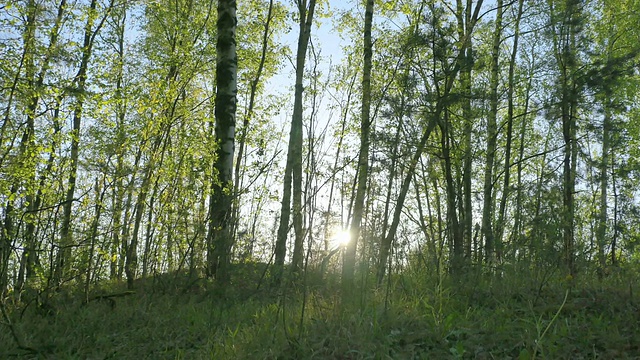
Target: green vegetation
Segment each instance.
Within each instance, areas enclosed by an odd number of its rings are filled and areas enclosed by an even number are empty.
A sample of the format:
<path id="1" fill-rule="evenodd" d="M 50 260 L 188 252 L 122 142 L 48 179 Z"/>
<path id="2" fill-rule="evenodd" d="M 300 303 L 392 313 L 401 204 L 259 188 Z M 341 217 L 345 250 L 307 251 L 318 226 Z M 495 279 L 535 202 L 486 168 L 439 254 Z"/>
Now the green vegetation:
<path id="1" fill-rule="evenodd" d="M 0 10 L 0 358 L 359 359 L 609 359 L 640 358 L 638 291 L 640 266 L 640 0 L 353 0 L 4 0 Z"/>
<path id="2" fill-rule="evenodd" d="M 308 279 L 306 284 L 284 290 L 273 290 L 263 285 L 258 289 L 263 269 L 246 265 L 234 267 L 231 291 L 220 295 L 212 283 L 205 280 L 166 274 L 136 282 L 135 295 L 124 292 L 121 284 L 105 285 L 95 290 L 96 294 L 116 294 L 121 296 L 84 301 L 82 295 L 64 290 L 52 296 L 45 311 L 34 302 L 7 305 L 12 325 L 24 348 L 20 348 L 10 332 L 0 332 L 0 357 L 36 358 L 125 359 L 495 359 L 630 359 L 640 357 L 640 344 L 636 341 L 640 328 L 640 285 L 635 274 L 627 273 L 622 269 L 608 277 L 606 282 L 562 278 L 561 274 L 539 274 L 513 269 L 500 277 L 476 276 L 455 281 L 417 273 L 396 274 L 381 290 L 360 289 L 351 305 L 341 306 L 338 286 L 331 286 L 333 274 L 323 282 Z"/>

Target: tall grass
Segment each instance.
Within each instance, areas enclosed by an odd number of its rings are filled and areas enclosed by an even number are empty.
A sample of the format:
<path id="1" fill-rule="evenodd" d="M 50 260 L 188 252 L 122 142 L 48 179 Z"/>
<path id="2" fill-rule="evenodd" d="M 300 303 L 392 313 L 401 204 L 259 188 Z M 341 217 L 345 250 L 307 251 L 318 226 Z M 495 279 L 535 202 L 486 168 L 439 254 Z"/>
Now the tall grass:
<path id="1" fill-rule="evenodd" d="M 135 293 L 107 299 L 94 295 L 93 301 L 85 302 L 81 293 L 56 294 L 49 303 L 53 311 L 42 312 L 34 303 L 22 302 L 4 305 L 7 315 L 0 332 L 0 358 L 155 359 L 541 359 L 620 359 L 640 358 L 640 314 L 634 279 L 624 274 L 616 274 L 602 281 L 587 278 L 567 279 L 558 274 L 526 273 L 521 270 L 497 274 L 454 277 L 413 272 L 392 276 L 386 288 L 376 289 L 366 285 L 354 292 L 359 301 L 342 301 L 338 286 L 323 286 L 324 281 L 335 285 L 340 280 L 309 276 L 307 283 L 278 289 L 256 288 L 258 278 L 241 270 L 230 290 L 221 295 L 212 283 L 202 280 L 185 288 L 186 281 L 179 276 L 162 282 L 140 281 Z M 106 285 L 94 290 L 94 294 L 113 294 L 123 290 L 117 284 Z M 16 330 L 23 344 L 18 344 L 9 329 Z"/>

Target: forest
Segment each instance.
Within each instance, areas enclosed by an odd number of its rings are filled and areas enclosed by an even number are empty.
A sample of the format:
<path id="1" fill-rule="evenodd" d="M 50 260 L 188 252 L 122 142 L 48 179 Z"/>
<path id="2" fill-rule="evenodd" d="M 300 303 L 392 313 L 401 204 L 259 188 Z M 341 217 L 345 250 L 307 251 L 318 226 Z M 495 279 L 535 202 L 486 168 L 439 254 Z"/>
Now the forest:
<path id="1" fill-rule="evenodd" d="M 640 0 L 5 0 L 0 7 L 0 358 L 60 359 L 640 359 Z"/>

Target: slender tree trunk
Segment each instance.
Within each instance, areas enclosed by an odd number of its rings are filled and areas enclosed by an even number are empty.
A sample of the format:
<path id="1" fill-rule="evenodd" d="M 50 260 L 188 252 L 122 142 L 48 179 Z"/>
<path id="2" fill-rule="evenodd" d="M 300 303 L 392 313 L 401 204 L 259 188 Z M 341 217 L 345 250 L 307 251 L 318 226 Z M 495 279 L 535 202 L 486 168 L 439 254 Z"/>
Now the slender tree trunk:
<path id="1" fill-rule="evenodd" d="M 270 0 L 265 22 L 262 43 L 262 48 L 260 60 L 255 76 L 250 84 L 250 89 L 249 102 L 244 119 L 238 142 L 238 149 L 235 166 L 234 179 L 235 198 L 233 202 L 233 216 L 232 227 L 230 234 L 235 236 L 238 230 L 239 214 L 241 191 L 240 185 L 241 173 L 241 169 L 249 126 L 254 114 L 255 100 L 262 73 L 266 60 L 266 56 L 268 51 L 270 27 L 271 20 L 273 19 L 273 9 L 274 1 Z"/>
<path id="2" fill-rule="evenodd" d="M 472 194 L 471 190 L 472 176 L 472 147 L 471 142 L 474 119 L 472 117 L 471 101 L 472 93 L 471 85 L 473 61 L 472 43 L 470 39 L 468 48 L 465 51 L 463 63 L 460 72 L 460 82 L 463 94 L 462 105 L 462 115 L 464 123 L 464 147 L 463 176 L 462 182 L 463 188 L 462 213 L 463 232 L 465 251 L 465 257 L 471 262 L 471 243 L 473 216 L 472 215 Z M 466 30 L 464 25 L 470 23 L 471 9 L 470 5 L 466 7 L 463 15 L 461 1 L 458 0 L 457 9 L 458 35 L 460 39 L 464 38 Z"/>
<path id="3" fill-rule="evenodd" d="M 142 183 L 140 187 L 140 192 L 137 198 L 134 210 L 135 215 L 133 229 L 130 241 L 126 247 L 126 257 L 124 267 L 127 280 L 127 287 L 132 290 L 137 273 L 138 261 L 138 237 L 145 207 L 148 190 L 150 185 L 152 164 L 147 164 L 147 166 Z"/>
<path id="4" fill-rule="evenodd" d="M 357 185 L 353 216 L 350 228 L 350 240 L 345 252 L 342 276 L 343 293 L 346 297 L 354 285 L 354 275 L 357 245 L 360 235 L 360 229 L 363 216 L 364 201 L 369 173 L 370 126 L 372 121 L 370 114 L 371 100 L 371 92 L 372 48 L 372 40 L 371 36 L 374 6 L 374 0 L 367 0 L 365 14 L 364 37 L 364 58 L 363 67 L 362 90 L 361 129 L 360 130 L 360 149 L 358 161 L 358 172 Z"/>
<path id="5" fill-rule="evenodd" d="M 400 142 L 400 137 L 404 121 L 406 101 L 405 97 L 402 95 L 399 111 L 397 118 L 397 125 L 393 143 L 390 155 L 391 157 L 391 161 L 386 189 L 385 201 L 383 213 L 381 248 L 381 252 L 380 256 L 383 256 L 382 251 L 387 252 L 389 251 L 385 248 L 386 238 L 390 224 L 389 223 L 390 208 L 392 199 L 393 187 L 397 177 L 398 163 L 398 149 Z M 381 276 L 380 272 L 385 270 L 378 267 L 378 275 L 383 277 L 384 273 Z M 382 279 L 378 277 L 379 281 L 379 285 L 382 284 Z M 405 79 L 409 73 L 405 72 Z M 385 258 L 389 255 L 384 255 Z M 393 220 L 391 225 L 393 227 Z M 379 260 L 383 261 L 381 257 Z"/>
<path id="6" fill-rule="evenodd" d="M 616 177 L 616 173 L 612 170 L 612 187 L 614 199 L 614 203 L 613 214 L 614 218 L 613 227 L 613 234 L 610 252 L 611 266 L 617 266 L 617 259 L 616 255 L 618 239 L 619 230 L 618 229 L 618 195 Z M 611 154 L 611 160 L 612 168 L 615 168 L 615 154 L 613 151 Z"/>
<path id="7" fill-rule="evenodd" d="M 497 134 L 498 91 L 499 79 L 499 61 L 502 25 L 502 14 L 503 0 L 497 0 L 497 12 L 493 40 L 491 73 L 490 78 L 490 108 L 487 121 L 487 143 L 485 167 L 484 182 L 484 189 L 482 229 L 484 234 L 486 263 L 491 264 L 496 260 L 496 256 L 500 258 L 500 245 L 495 244 L 495 238 L 492 226 L 494 205 L 493 202 L 493 179 L 494 161 L 496 152 Z"/>
<path id="8" fill-rule="evenodd" d="M 345 132 L 350 108 L 354 85 L 356 80 L 356 75 L 354 74 L 351 78 L 347 92 L 347 96 L 344 108 L 342 111 L 341 128 L 340 133 L 338 136 L 338 143 L 336 147 L 336 152 L 333 164 L 333 168 L 332 171 L 336 174 L 338 170 L 338 166 L 345 136 Z M 330 187 L 324 227 L 324 255 L 328 255 L 330 250 L 330 221 L 332 217 L 332 207 L 335 188 L 336 176 L 332 176 L 330 180 Z"/>
<path id="9" fill-rule="evenodd" d="M 514 229 L 512 233 L 512 242 L 519 246 L 523 244 L 523 228 L 522 213 L 523 189 L 523 168 L 527 123 L 527 115 L 529 110 L 530 92 L 532 85 L 533 74 L 531 69 L 528 77 L 528 81 L 525 90 L 525 94 L 524 105 L 520 127 L 519 138 L 519 144 L 517 166 L 516 199 L 514 221 Z"/>
<path id="10" fill-rule="evenodd" d="M 496 228 L 495 239 L 498 244 L 502 244 L 505 222 L 505 217 L 507 201 L 511 191 L 510 187 L 511 173 L 511 160 L 514 114 L 514 100 L 515 74 L 516 61 L 520 31 L 520 22 L 522 14 L 524 0 L 519 0 L 519 4 L 514 27 L 515 31 L 511 56 L 509 66 L 507 97 L 508 104 L 507 113 L 507 128 L 505 152 L 503 187 L 502 196 L 500 203 Z M 521 211 L 520 208 L 516 208 L 517 212 Z"/>
<path id="11" fill-rule="evenodd" d="M 607 224 L 608 214 L 608 191 L 609 169 L 609 154 L 611 146 L 611 136 L 610 136 L 612 117 L 610 106 L 611 106 L 611 99 L 608 93 L 604 100 L 603 138 L 602 143 L 602 156 L 600 164 L 600 207 L 598 217 L 596 233 L 598 253 L 599 273 L 600 278 L 604 275 L 604 271 L 606 267 L 606 257 L 605 253 L 606 243 Z"/>
<path id="12" fill-rule="evenodd" d="M 27 196 L 27 200 L 30 203 L 25 232 L 25 247 L 20 265 L 20 271 L 18 279 L 17 289 L 23 289 L 24 285 L 29 285 L 36 274 L 35 267 L 39 262 L 39 256 L 37 251 L 38 243 L 36 236 L 37 223 L 39 218 L 38 213 L 42 205 L 44 193 L 43 190 L 46 184 L 48 177 L 52 172 L 54 165 L 58 143 L 57 139 L 61 131 L 60 116 L 60 107 L 63 99 L 60 96 L 56 101 L 53 118 L 54 129 L 52 135 L 53 139 L 45 170 L 40 174 L 37 193 L 33 202 Z"/>
<path id="13" fill-rule="evenodd" d="M 172 203 L 165 204 L 168 207 L 164 226 L 165 226 L 166 246 L 166 261 L 167 271 L 170 273 L 175 270 L 174 247 L 174 235 L 176 232 L 176 225 L 177 221 L 178 221 L 174 215 L 175 209 Z M 168 201 L 177 201 L 177 199 L 173 198 Z M 175 188 L 182 188 L 181 184 Z"/>
<path id="14" fill-rule="evenodd" d="M 412 178 L 420 158 L 426 147 L 427 142 L 437 122 L 436 118 L 442 112 L 437 110 L 436 113 L 429 123 L 425 130 L 406 171 L 395 208 L 391 224 L 388 231 L 384 236 L 381 243 L 377 271 L 377 282 L 378 286 L 382 285 L 384 278 L 391 248 L 400 221 L 400 217 L 406 196 L 408 192 Z"/>
<path id="15" fill-rule="evenodd" d="M 168 139 L 170 135 L 171 128 L 169 124 L 162 134 L 158 135 L 151 148 L 148 162 L 145 166 L 144 174 L 134 209 L 134 223 L 130 241 L 126 247 L 126 256 L 124 268 L 127 279 L 127 285 L 129 289 L 133 288 L 134 281 L 137 277 L 138 261 L 138 242 L 142 220 L 145 210 L 147 202 L 147 197 L 151 188 L 151 182 L 156 168 L 157 157 L 160 156 L 159 164 L 162 164 L 162 159 L 168 143 Z M 155 196 L 155 188 L 157 188 L 157 182 L 152 196 Z M 172 111 L 167 117 L 172 118 Z M 164 144 L 161 150 L 159 146 Z"/>
<path id="16" fill-rule="evenodd" d="M 133 199 L 134 185 L 137 173 L 138 172 L 143 152 L 142 148 L 144 144 L 141 144 L 135 156 L 133 169 L 135 169 L 132 174 L 127 186 L 127 197 L 126 202 L 123 207 L 124 211 L 121 233 L 121 244 L 120 253 L 117 262 L 117 279 L 121 280 L 126 267 L 130 257 L 129 250 L 131 246 L 130 235 L 130 228 L 131 218 L 135 216 L 135 207 L 133 210 L 133 214 L 131 214 Z M 135 254 L 131 254 L 131 256 L 138 256 Z M 137 239 L 136 241 L 136 247 L 137 245 Z"/>
<path id="17" fill-rule="evenodd" d="M 449 95 L 461 66 L 461 63 L 464 59 L 464 51 L 468 45 L 470 40 L 470 35 L 478 19 L 480 9 L 484 0 L 479 0 L 477 3 L 470 21 L 466 26 L 467 30 L 464 38 L 459 41 L 460 48 L 455 65 L 445 82 L 441 97 L 437 102 L 433 113 L 429 115 L 428 123 L 416 148 L 405 174 L 398 197 L 391 225 L 388 231 L 384 236 L 381 243 L 379 257 L 377 272 L 377 280 L 378 286 L 382 285 L 385 274 L 392 242 L 395 238 L 396 233 L 403 207 L 415 170 L 433 130 L 441 120 L 444 108 L 444 99 L 447 99 Z"/>
<path id="18" fill-rule="evenodd" d="M 73 235 L 71 227 L 72 211 L 75 192 L 79 157 L 81 126 L 85 96 L 85 90 L 89 61 L 92 54 L 92 49 L 95 37 L 104 23 L 113 5 L 113 0 L 112 1 L 101 20 L 95 29 L 93 29 L 96 16 L 97 0 L 92 0 L 87 13 L 87 21 L 84 30 L 84 37 L 82 51 L 82 59 L 77 73 L 74 79 L 75 89 L 77 96 L 73 114 L 73 127 L 70 135 L 71 139 L 70 154 L 70 165 L 66 196 L 63 207 L 63 215 L 60 233 L 60 239 L 59 248 L 56 260 L 54 275 L 54 283 L 58 283 L 64 280 L 64 276 L 68 273 L 71 268 L 71 249 L 73 245 Z"/>
<path id="19" fill-rule="evenodd" d="M 122 180 L 122 157 L 116 160 L 116 178 L 112 194 L 113 202 L 113 207 L 112 222 L 113 226 L 111 247 L 110 252 L 110 279 L 113 280 L 118 279 L 118 267 L 119 259 L 121 256 L 121 247 L 122 237 L 120 236 L 122 229 L 122 215 L 124 191 Z"/>
<path id="20" fill-rule="evenodd" d="M 25 69 L 25 77 L 29 86 L 30 102 L 27 111 L 27 123 L 21 139 L 18 151 L 18 157 L 22 162 L 21 166 L 26 168 L 30 178 L 35 178 L 35 154 L 30 154 L 34 146 L 35 116 L 33 109 L 34 99 L 39 99 L 38 91 L 34 88 L 35 68 L 34 62 L 35 50 L 36 23 L 38 12 L 37 5 L 34 0 L 29 0 L 27 7 L 27 15 L 23 37 L 24 51 L 16 75 L 2 127 L 2 136 L 10 118 L 12 97 L 17 88 L 23 65 Z M 15 241 L 14 234 L 14 198 L 20 188 L 19 183 L 14 179 L 4 211 L 4 219 L 3 228 L 0 232 L 0 297 L 4 297 L 8 284 L 9 261 Z M 28 192 L 34 189 L 27 189 Z"/>
<path id="21" fill-rule="evenodd" d="M 451 265 L 451 270 L 454 274 L 458 273 L 462 270 L 464 263 L 464 247 L 462 230 L 459 224 L 456 202 L 456 190 L 453 177 L 451 146 L 450 122 L 448 113 L 448 109 L 444 109 L 443 114 L 443 119 L 440 123 L 441 143 L 443 162 L 443 170 L 445 174 L 447 209 L 447 225 L 448 241 L 452 244 Z"/>
<path id="22" fill-rule="evenodd" d="M 208 240 L 208 263 L 207 272 L 209 276 L 214 276 L 222 284 L 226 284 L 230 281 L 229 267 L 231 256 L 230 252 L 233 242 L 231 231 L 233 192 L 233 162 L 235 143 L 235 135 L 237 100 L 237 73 L 236 34 L 237 20 L 236 11 L 237 5 L 235 0 L 219 0 L 218 5 L 218 18 L 217 25 L 218 35 L 216 48 L 217 52 L 216 63 L 215 135 L 218 146 L 216 150 L 217 158 L 214 166 L 218 177 L 212 183 L 212 188 L 210 208 L 210 218 Z"/>
<path id="23" fill-rule="evenodd" d="M 422 189 L 420 187 L 416 177 L 414 180 L 414 186 L 416 194 L 416 200 L 418 208 L 419 224 L 425 239 L 428 239 L 427 243 L 427 247 L 432 258 L 432 263 L 435 267 L 436 275 L 439 271 L 439 256 L 436 241 L 437 238 L 433 224 L 433 215 L 429 191 L 429 185 L 428 172 L 424 163 L 421 158 L 420 164 L 421 166 L 421 177 L 420 177 Z M 422 204 L 421 198 L 424 194 L 428 194 L 425 196 L 426 202 L 426 208 L 427 212 L 425 216 Z M 431 263 L 425 260 L 425 265 L 429 265 Z M 423 256 L 421 251 L 420 256 Z"/>
<path id="24" fill-rule="evenodd" d="M 153 189 L 147 206 L 143 207 L 148 209 L 146 213 L 147 217 L 144 241 L 144 247 L 142 259 L 142 278 L 145 278 L 150 272 L 150 263 L 153 257 L 151 251 L 153 246 L 155 229 L 153 225 L 154 212 L 158 190 L 159 178 L 156 177 L 153 185 Z M 161 164 L 157 167 L 161 169 Z"/>
<path id="25" fill-rule="evenodd" d="M 309 41 L 316 2 L 315 0 L 309 0 L 308 9 L 306 0 L 297 0 L 300 23 L 299 30 L 298 47 L 296 59 L 296 79 L 293 111 L 286 167 L 285 168 L 283 196 L 281 206 L 281 212 L 275 250 L 275 284 L 280 285 L 286 253 L 286 245 L 291 213 L 291 206 L 293 202 L 293 221 L 295 236 L 292 263 L 292 268 L 297 271 L 301 264 L 303 252 L 302 213 L 301 203 L 302 193 L 302 151 L 303 111 L 302 102 L 304 69 L 307 49 Z M 292 200 L 292 184 L 293 186 L 293 201 Z"/>
<path id="26" fill-rule="evenodd" d="M 402 127 L 403 127 L 404 119 L 403 109 L 405 105 L 405 99 L 403 98 L 400 105 L 401 111 L 398 117 L 398 121 L 394 138 L 393 146 L 390 153 L 391 159 L 391 163 L 389 167 L 388 181 L 387 182 L 384 208 L 383 212 L 382 231 L 383 236 L 386 236 L 389 225 L 389 219 L 391 203 L 392 200 L 394 183 L 397 176 L 398 160 L 399 158 L 398 153 L 398 149 Z"/>
<path id="27" fill-rule="evenodd" d="M 292 130 L 294 121 L 296 124 L 296 129 L 294 141 L 294 148 L 292 168 L 293 182 L 293 198 L 292 202 L 293 212 L 293 224 L 295 236 L 292 258 L 292 270 L 297 273 L 302 269 L 304 231 L 302 226 L 303 222 L 302 195 L 302 156 L 303 114 L 302 99 L 304 90 L 303 85 L 304 70 L 306 55 L 310 37 L 316 1 L 310 0 L 308 4 L 308 10 L 306 10 L 306 1 L 300 0 L 299 2 L 300 30 L 302 35 L 299 39 L 296 69 L 296 79 L 294 105 L 292 124 Z"/>
<path id="28" fill-rule="evenodd" d="M 116 161 L 114 185 L 112 197 L 113 197 L 113 208 L 112 221 L 113 225 L 111 246 L 110 253 L 110 279 L 114 279 L 118 278 L 118 265 L 121 249 L 121 230 L 123 207 L 123 203 L 125 191 L 123 184 L 123 179 L 125 175 L 124 168 L 124 156 L 126 139 L 125 126 L 125 120 L 127 105 L 127 100 L 123 90 L 124 60 L 125 51 L 124 44 L 124 36 L 127 14 L 126 6 L 118 19 L 118 25 L 117 34 L 118 38 L 116 87 L 115 92 L 116 102 L 116 133 L 117 145 L 115 153 Z"/>
<path id="29" fill-rule="evenodd" d="M 549 143 L 552 136 L 552 131 L 550 127 L 545 137 L 543 149 L 543 154 L 541 158 L 540 167 L 536 182 L 536 190 L 534 211 L 533 220 L 533 225 L 531 231 L 533 235 L 531 237 L 530 235 L 529 250 L 530 257 L 539 256 L 542 245 L 543 236 L 542 233 L 542 227 L 544 223 L 541 218 L 540 215 L 542 208 L 542 199 L 544 192 L 543 186 L 545 177 L 545 170 L 547 166 L 547 156 L 549 149 Z"/>
<path id="30" fill-rule="evenodd" d="M 105 179 L 106 175 L 103 175 L 101 179 L 96 179 L 95 188 L 95 215 L 91 226 L 90 245 L 89 252 L 87 258 L 87 264 L 85 276 L 84 291 L 85 300 L 88 301 L 89 297 L 90 284 L 92 279 L 92 273 L 94 272 L 93 263 L 93 256 L 94 258 L 98 234 L 98 229 L 100 222 L 100 218 L 102 213 L 104 198 L 106 192 L 105 183 Z"/>
<path id="31" fill-rule="evenodd" d="M 575 210 L 575 175 L 577 164 L 576 124 L 575 113 L 577 109 L 578 95 L 578 90 L 574 77 L 574 72 L 577 64 L 576 49 L 576 33 L 578 29 L 580 5 L 573 0 L 568 0 L 558 5 L 560 9 L 554 8 L 554 4 L 550 1 L 552 27 L 554 35 L 554 49 L 560 72 L 559 78 L 561 119 L 564 144 L 563 173 L 563 256 L 566 268 L 569 274 L 575 274 L 574 226 Z"/>
<path id="32" fill-rule="evenodd" d="M 470 102 L 471 91 L 471 82 L 468 81 L 465 92 L 467 95 L 468 99 L 465 99 L 463 107 L 463 117 L 465 120 L 464 139 L 465 155 L 464 153 L 463 176 L 463 229 L 465 249 L 465 256 L 470 263 L 472 256 L 472 231 L 473 221 L 472 196 L 473 198 L 471 183 L 472 185 L 472 147 L 471 143 L 473 124 Z M 465 74 L 466 79 L 471 79 L 471 68 Z"/>
<path id="33" fill-rule="evenodd" d="M 56 98 L 53 120 L 54 127 L 53 132 L 53 139 L 51 149 L 45 170 L 41 173 L 35 198 L 32 193 L 27 193 L 26 202 L 29 204 L 28 209 L 29 214 L 26 216 L 25 243 L 25 248 L 23 254 L 23 262 L 20 263 L 21 269 L 18 281 L 17 289 L 22 289 L 25 272 L 27 280 L 32 278 L 34 274 L 34 267 L 37 262 L 36 241 L 35 237 L 37 216 L 42 203 L 43 191 L 48 176 L 53 168 L 56 156 L 57 142 L 57 138 L 61 129 L 59 118 L 60 108 L 64 95 L 61 95 Z M 66 5 L 66 0 L 61 0 L 58 7 L 54 24 L 49 33 L 49 44 L 46 50 L 44 58 L 41 63 L 41 67 L 36 80 L 31 89 L 32 92 L 27 114 L 28 118 L 27 123 L 28 131 L 33 134 L 36 114 L 41 95 L 41 91 L 48 71 L 50 67 L 50 62 L 58 43 L 59 33 Z M 35 165 L 31 172 L 34 183 L 36 174 Z"/>

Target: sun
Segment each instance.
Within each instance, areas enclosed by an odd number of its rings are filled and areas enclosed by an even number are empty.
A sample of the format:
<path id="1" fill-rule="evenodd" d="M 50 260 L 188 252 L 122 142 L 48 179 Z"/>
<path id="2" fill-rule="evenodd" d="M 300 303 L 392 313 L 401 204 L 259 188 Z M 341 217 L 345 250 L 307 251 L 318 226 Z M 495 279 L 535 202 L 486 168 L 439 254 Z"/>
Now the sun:
<path id="1" fill-rule="evenodd" d="M 350 241 L 351 239 L 350 232 L 347 230 L 340 230 L 335 233 L 331 239 L 331 243 L 333 248 L 341 247 L 345 247 Z"/>

